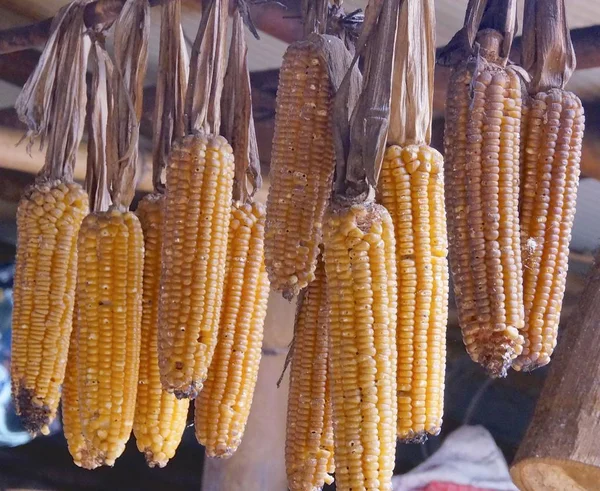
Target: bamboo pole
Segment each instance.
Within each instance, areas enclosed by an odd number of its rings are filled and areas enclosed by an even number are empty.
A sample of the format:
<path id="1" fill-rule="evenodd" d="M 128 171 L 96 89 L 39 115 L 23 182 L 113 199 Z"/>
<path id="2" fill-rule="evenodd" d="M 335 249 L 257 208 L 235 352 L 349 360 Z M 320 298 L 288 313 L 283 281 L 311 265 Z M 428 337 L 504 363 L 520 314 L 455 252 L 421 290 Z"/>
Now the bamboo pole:
<path id="1" fill-rule="evenodd" d="M 597 256 L 581 298 L 580 303 L 564 330 L 553 359 L 550 372 L 539 399 L 533 419 L 516 456 L 511 471 L 512 478 L 521 491 L 585 491 L 600 490 L 600 273 L 600 255 Z"/>

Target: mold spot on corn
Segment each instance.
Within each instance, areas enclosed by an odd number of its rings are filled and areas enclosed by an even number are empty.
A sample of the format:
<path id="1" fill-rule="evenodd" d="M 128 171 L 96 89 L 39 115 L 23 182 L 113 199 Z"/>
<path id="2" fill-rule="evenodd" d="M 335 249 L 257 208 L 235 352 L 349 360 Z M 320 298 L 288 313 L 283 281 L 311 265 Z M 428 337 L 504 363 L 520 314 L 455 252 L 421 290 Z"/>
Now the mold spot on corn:
<path id="1" fill-rule="evenodd" d="M 446 331 L 448 315 L 448 275 L 446 217 L 444 201 L 443 158 L 438 151 L 426 145 L 409 145 L 404 147 L 391 146 L 386 150 L 378 185 L 378 200 L 389 211 L 393 221 L 396 240 L 396 260 L 398 279 L 398 309 L 396 329 L 398 357 L 398 437 L 404 442 L 421 443 L 430 435 L 437 435 L 441 430 L 445 381 Z"/>
<path id="2" fill-rule="evenodd" d="M 323 216 L 330 197 L 335 164 L 331 120 L 332 93 L 327 68 L 318 51 L 310 40 L 291 44 L 284 55 L 278 89 L 270 175 L 271 181 L 268 199 L 265 244 L 266 265 L 272 287 L 289 300 L 313 280 L 317 257 L 322 237 Z"/>
<path id="3" fill-rule="evenodd" d="M 228 230 L 230 218 L 234 165 L 232 148 L 223 137 L 201 134 L 187 136 L 173 145 L 167 170 L 164 225 L 163 230 L 163 263 L 159 312 L 158 350 L 161 381 L 165 389 L 180 398 L 195 398 L 203 387 L 216 344 L 225 275 Z"/>
<path id="4" fill-rule="evenodd" d="M 18 240 L 13 294 L 14 306 L 12 317 L 12 348 L 11 366 L 12 388 L 16 411 L 28 432 L 47 434 L 51 423 L 55 417 L 60 398 L 60 388 L 64 377 L 71 334 L 77 264 L 77 235 L 81 223 L 88 211 L 88 196 L 79 184 L 58 180 L 35 184 L 25 194 L 19 204 L 17 215 Z"/>
<path id="5" fill-rule="evenodd" d="M 225 286 L 217 345 L 204 387 L 195 402 L 195 430 L 198 441 L 205 446 L 207 455 L 211 457 L 229 458 L 236 451 L 241 442 L 249 414 L 260 364 L 264 324 L 269 292 L 269 284 L 264 262 L 264 241 L 265 209 L 261 203 L 244 204 L 233 203 L 227 251 Z"/>
<path id="6" fill-rule="evenodd" d="M 391 480 L 394 467 L 397 421 L 396 372 L 396 327 L 397 287 L 394 232 L 391 217 L 384 207 L 372 202 L 349 206 L 334 204 L 326 216 L 324 238 L 330 337 L 329 361 L 332 389 L 336 482 L 339 489 L 392 490 Z"/>

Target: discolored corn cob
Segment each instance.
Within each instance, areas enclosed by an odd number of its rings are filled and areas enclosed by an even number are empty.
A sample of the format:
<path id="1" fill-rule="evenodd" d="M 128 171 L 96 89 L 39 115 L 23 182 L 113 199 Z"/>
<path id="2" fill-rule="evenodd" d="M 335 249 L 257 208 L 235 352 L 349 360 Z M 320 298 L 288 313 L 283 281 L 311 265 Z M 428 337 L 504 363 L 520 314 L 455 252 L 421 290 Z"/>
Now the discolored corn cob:
<path id="1" fill-rule="evenodd" d="M 80 419 L 80 409 L 77 384 L 78 375 L 77 354 L 77 336 L 76 329 L 72 329 L 69 351 L 62 392 L 61 402 L 62 412 L 62 422 L 64 434 L 67 441 L 69 451 L 76 465 L 90 470 L 98 467 L 101 463 L 98 458 L 98 454 L 84 437 L 82 431 Z"/>
<path id="2" fill-rule="evenodd" d="M 241 442 L 252 402 L 261 356 L 263 333 L 269 290 L 269 283 L 264 264 L 264 235 L 265 213 L 264 206 L 258 203 L 247 204 L 233 203 L 228 240 L 225 286 L 217 345 L 205 384 L 195 403 L 195 430 L 198 441 L 205 446 L 207 456 L 226 458 L 232 456 Z"/>
<path id="3" fill-rule="evenodd" d="M 390 490 L 392 473 L 394 467 L 397 418 L 396 375 L 396 312 L 397 298 L 394 230 L 390 215 L 382 206 L 370 203 L 351 206 L 333 205 L 326 217 L 324 235 L 330 341 L 330 368 L 332 391 L 336 475 L 336 485 L 338 489 Z"/>
<path id="4" fill-rule="evenodd" d="M 540 92 L 533 97 L 528 115 L 527 130 L 524 143 L 525 147 L 521 205 L 520 209 L 525 316 L 525 342 L 522 354 L 512 364 L 516 370 L 531 370 L 547 364 L 555 347 L 568 267 L 569 246 L 575 210 L 580 168 L 581 149 L 584 126 L 584 111 L 580 100 L 572 93 L 559 89 L 551 89 L 546 92 Z"/>
<path id="5" fill-rule="evenodd" d="M 288 401 L 287 424 L 285 453 L 288 484 L 290 491 L 318 490 L 333 482 L 334 463 L 333 432 L 331 406 L 330 382 L 327 377 L 328 369 L 328 338 L 326 288 L 326 276 L 323 262 L 319 259 L 315 272 L 315 278 L 299 296 L 296 316 Z"/>
<path id="6" fill-rule="evenodd" d="M 480 57 L 475 78 L 471 85 L 475 64 L 470 61 L 456 67 L 450 79 L 446 110 L 445 145 L 446 202 L 448 221 L 450 260 L 460 325 L 467 350 L 472 359 L 482 365 L 492 377 L 504 376 L 513 359 L 522 352 L 523 339 L 521 332 L 524 322 L 520 238 L 518 214 L 519 180 L 519 140 L 521 109 L 521 92 L 519 79 L 511 68 L 504 69 Z"/>
<path id="7" fill-rule="evenodd" d="M 88 197 L 84 190 L 76 183 L 59 180 L 36 184 L 27 191 L 19 204 L 17 215 L 18 241 L 13 294 L 14 306 L 12 317 L 12 355 L 11 366 L 12 388 L 16 411 L 21 417 L 24 426 L 31 433 L 48 434 L 50 424 L 55 418 L 60 398 L 60 388 L 65 374 L 71 330 L 75 289 L 77 254 L 77 234 L 82 221 L 88 211 Z"/>
<path id="8" fill-rule="evenodd" d="M 335 163 L 331 121 L 331 88 L 327 68 L 310 40 L 291 44 L 284 55 L 278 90 L 270 176 L 271 182 L 267 205 L 267 217 L 265 241 L 265 260 L 272 287 L 289 300 L 313 280 L 322 234 L 323 216 L 330 197 Z"/>
<path id="9" fill-rule="evenodd" d="M 396 260 L 398 279 L 398 310 L 396 330 L 398 357 L 398 438 L 410 442 L 422 442 L 429 434 L 438 435 L 442 425 L 445 370 L 446 329 L 448 314 L 448 276 L 446 218 L 444 200 L 443 159 L 440 153 L 427 145 L 410 145 L 403 147 L 393 145 L 386 150 L 378 185 L 379 202 L 389 211 L 393 221 L 396 240 Z"/>
<path id="10" fill-rule="evenodd" d="M 163 263 L 159 309 L 158 351 L 162 387 L 180 398 L 195 398 L 203 386 L 216 344 L 225 275 L 228 230 L 230 217 L 234 166 L 232 148 L 223 137 L 201 134 L 187 136 L 173 146 L 167 170 L 165 213 L 163 229 Z"/>
<path id="11" fill-rule="evenodd" d="M 133 213 L 112 208 L 105 212 L 100 212 L 89 215 L 83 221 L 78 240 L 77 314 L 76 319 L 77 339 L 78 387 L 81 423 L 83 435 L 98 452 L 98 463 L 111 466 L 123 451 L 131 432 L 134 416 L 139 367 L 144 244 L 142 231 L 139 221 Z"/>
<path id="12" fill-rule="evenodd" d="M 160 283 L 162 236 L 162 224 L 164 212 L 164 195 L 153 194 L 145 197 L 140 203 L 136 212 L 144 234 L 144 264 L 140 362 L 137 398 L 133 429 L 139 450 L 144 453 L 147 462 L 150 467 L 164 467 L 175 454 L 186 426 L 189 403 L 187 399 L 180 400 L 163 390 L 160 380 L 157 349 L 158 339 L 158 303 Z"/>

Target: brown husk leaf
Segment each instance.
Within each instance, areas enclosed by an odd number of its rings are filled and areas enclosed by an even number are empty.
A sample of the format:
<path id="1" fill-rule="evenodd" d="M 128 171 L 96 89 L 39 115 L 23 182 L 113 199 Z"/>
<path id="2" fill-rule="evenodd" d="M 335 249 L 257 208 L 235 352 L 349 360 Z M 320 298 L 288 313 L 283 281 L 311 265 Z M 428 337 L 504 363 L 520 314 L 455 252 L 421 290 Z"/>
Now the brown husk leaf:
<path id="1" fill-rule="evenodd" d="M 302 0 L 301 3 L 302 15 L 304 26 L 304 34 L 306 38 L 312 33 L 322 34 L 326 33 L 328 13 L 328 0 Z"/>
<path id="2" fill-rule="evenodd" d="M 107 130 L 109 109 L 112 105 L 112 99 L 109 104 L 109 92 L 112 98 L 112 90 L 109 91 L 109 83 L 113 76 L 113 65 L 105 50 L 104 37 L 100 34 L 93 34 L 90 53 L 91 77 L 90 91 L 91 97 L 88 105 L 87 120 L 87 165 L 85 183 L 85 188 L 89 194 L 91 211 L 106 211 L 110 205 L 110 197 L 108 193 L 107 172 Z"/>
<path id="3" fill-rule="evenodd" d="M 115 63 L 112 84 L 114 92 L 114 107 L 109 116 L 109 135 L 107 149 L 108 159 L 108 177 L 113 205 L 123 209 L 128 209 L 134 196 L 138 163 L 139 123 L 142 111 L 143 83 L 147 65 L 148 43 L 150 24 L 150 8 L 147 0 L 127 0 L 115 24 L 114 43 L 114 55 Z"/>
<path id="4" fill-rule="evenodd" d="M 486 30 L 494 30 L 502 37 L 495 62 L 503 66 L 507 63 L 514 36 L 517 30 L 517 18 L 516 14 L 517 0 L 469 0 L 463 28 L 459 30 L 448 44 L 441 52 L 437 61 L 441 66 L 453 66 L 461 62 L 470 55 L 477 54 L 479 50 L 478 34 Z"/>
<path id="5" fill-rule="evenodd" d="M 389 145 L 429 144 L 431 139 L 431 127 L 433 100 L 435 60 L 435 19 L 434 0 L 404 0 L 401 5 L 398 20 L 398 33 L 396 39 L 392 84 L 392 91 L 389 128 L 387 141 Z"/>
<path id="6" fill-rule="evenodd" d="M 372 188 L 376 186 L 376 182 L 383 157 L 389 124 L 392 70 L 397 27 L 398 11 L 401 0 L 383 0 L 381 11 L 374 24 L 370 25 L 370 14 L 379 3 L 379 0 L 374 3 L 370 2 L 366 10 L 365 23 L 361 37 L 369 30 L 373 33 L 366 39 L 367 47 L 362 91 L 352 114 L 350 122 L 350 145 L 345 173 L 345 188 L 344 193 L 349 199 L 364 200 L 372 194 Z M 356 57 L 360 54 L 361 39 L 358 39 Z"/>
<path id="7" fill-rule="evenodd" d="M 531 74 L 532 80 L 529 88 L 532 93 L 548 90 L 552 88 L 564 89 L 576 67 L 576 59 L 566 18 L 564 0 L 525 0 L 523 33 L 521 49 L 521 66 Z"/>
<path id="8" fill-rule="evenodd" d="M 187 133 L 201 132 L 215 134 L 219 131 L 221 123 L 220 101 L 223 88 L 223 80 L 225 69 L 225 56 L 228 10 L 228 0 L 207 0 L 198 32 L 192 48 L 190 64 L 190 73 L 185 105 L 185 124 Z"/>
<path id="9" fill-rule="evenodd" d="M 241 14 L 237 9 L 233 15 L 232 35 L 227 69 L 224 79 L 224 84 L 221 105 L 222 118 L 221 123 L 221 135 L 225 137 L 232 146 L 234 154 L 235 170 L 233 193 L 233 199 L 243 201 L 253 197 L 262 184 L 261 170 L 252 111 L 250 75 L 247 64 L 247 48 L 244 31 L 244 22 Z"/>
<path id="10" fill-rule="evenodd" d="M 15 107 L 20 120 L 28 126 L 29 150 L 35 137 L 40 137 L 40 149 L 47 143 L 45 163 L 39 174 L 40 179 L 60 179 L 72 180 L 77 152 L 83 133 L 85 121 L 86 95 L 86 67 L 90 44 L 89 36 L 84 35 L 85 28 L 83 16 L 87 0 L 73 2 L 61 9 L 54 19 L 49 37 L 36 68 L 27 81 L 16 102 Z"/>
<path id="11" fill-rule="evenodd" d="M 175 140 L 183 137 L 185 133 L 184 120 L 184 105 L 188 75 L 188 56 L 181 26 L 181 8 L 179 0 L 175 0 L 163 4 L 161 8 L 161 21 L 158 76 L 157 80 L 154 119 L 153 138 L 153 182 L 156 192 L 164 192 L 163 172 L 167 165 L 172 144 Z"/>

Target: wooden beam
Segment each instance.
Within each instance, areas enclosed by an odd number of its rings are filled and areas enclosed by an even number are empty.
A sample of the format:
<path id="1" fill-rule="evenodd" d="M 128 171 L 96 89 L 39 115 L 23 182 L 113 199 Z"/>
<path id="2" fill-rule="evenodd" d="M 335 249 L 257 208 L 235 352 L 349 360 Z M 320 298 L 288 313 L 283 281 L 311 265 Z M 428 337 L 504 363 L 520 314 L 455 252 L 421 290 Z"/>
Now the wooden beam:
<path id="1" fill-rule="evenodd" d="M 38 146 L 34 144 L 30 154 L 28 154 L 25 141 L 18 145 L 23 136 L 23 131 L 17 130 L 12 128 L 2 127 L 0 130 L 0 167 L 37 175 L 44 163 L 44 152 L 39 150 Z M 151 166 L 151 155 L 140 151 L 140 168 L 144 170 L 137 187 L 140 191 L 152 191 L 151 172 L 149 172 Z M 81 181 L 84 180 L 86 168 L 87 156 L 86 146 L 82 144 L 78 152 L 74 174 L 74 178 Z"/>
<path id="2" fill-rule="evenodd" d="M 539 399 L 533 419 L 516 456 L 510 473 L 519 489 L 531 491 L 562 490 L 586 490 L 599 489 L 600 477 L 600 420 L 599 416 L 600 392 L 600 331 L 597 326 L 600 321 L 600 255 L 590 274 L 578 308 L 566 327 L 554 355 L 549 374 Z"/>

